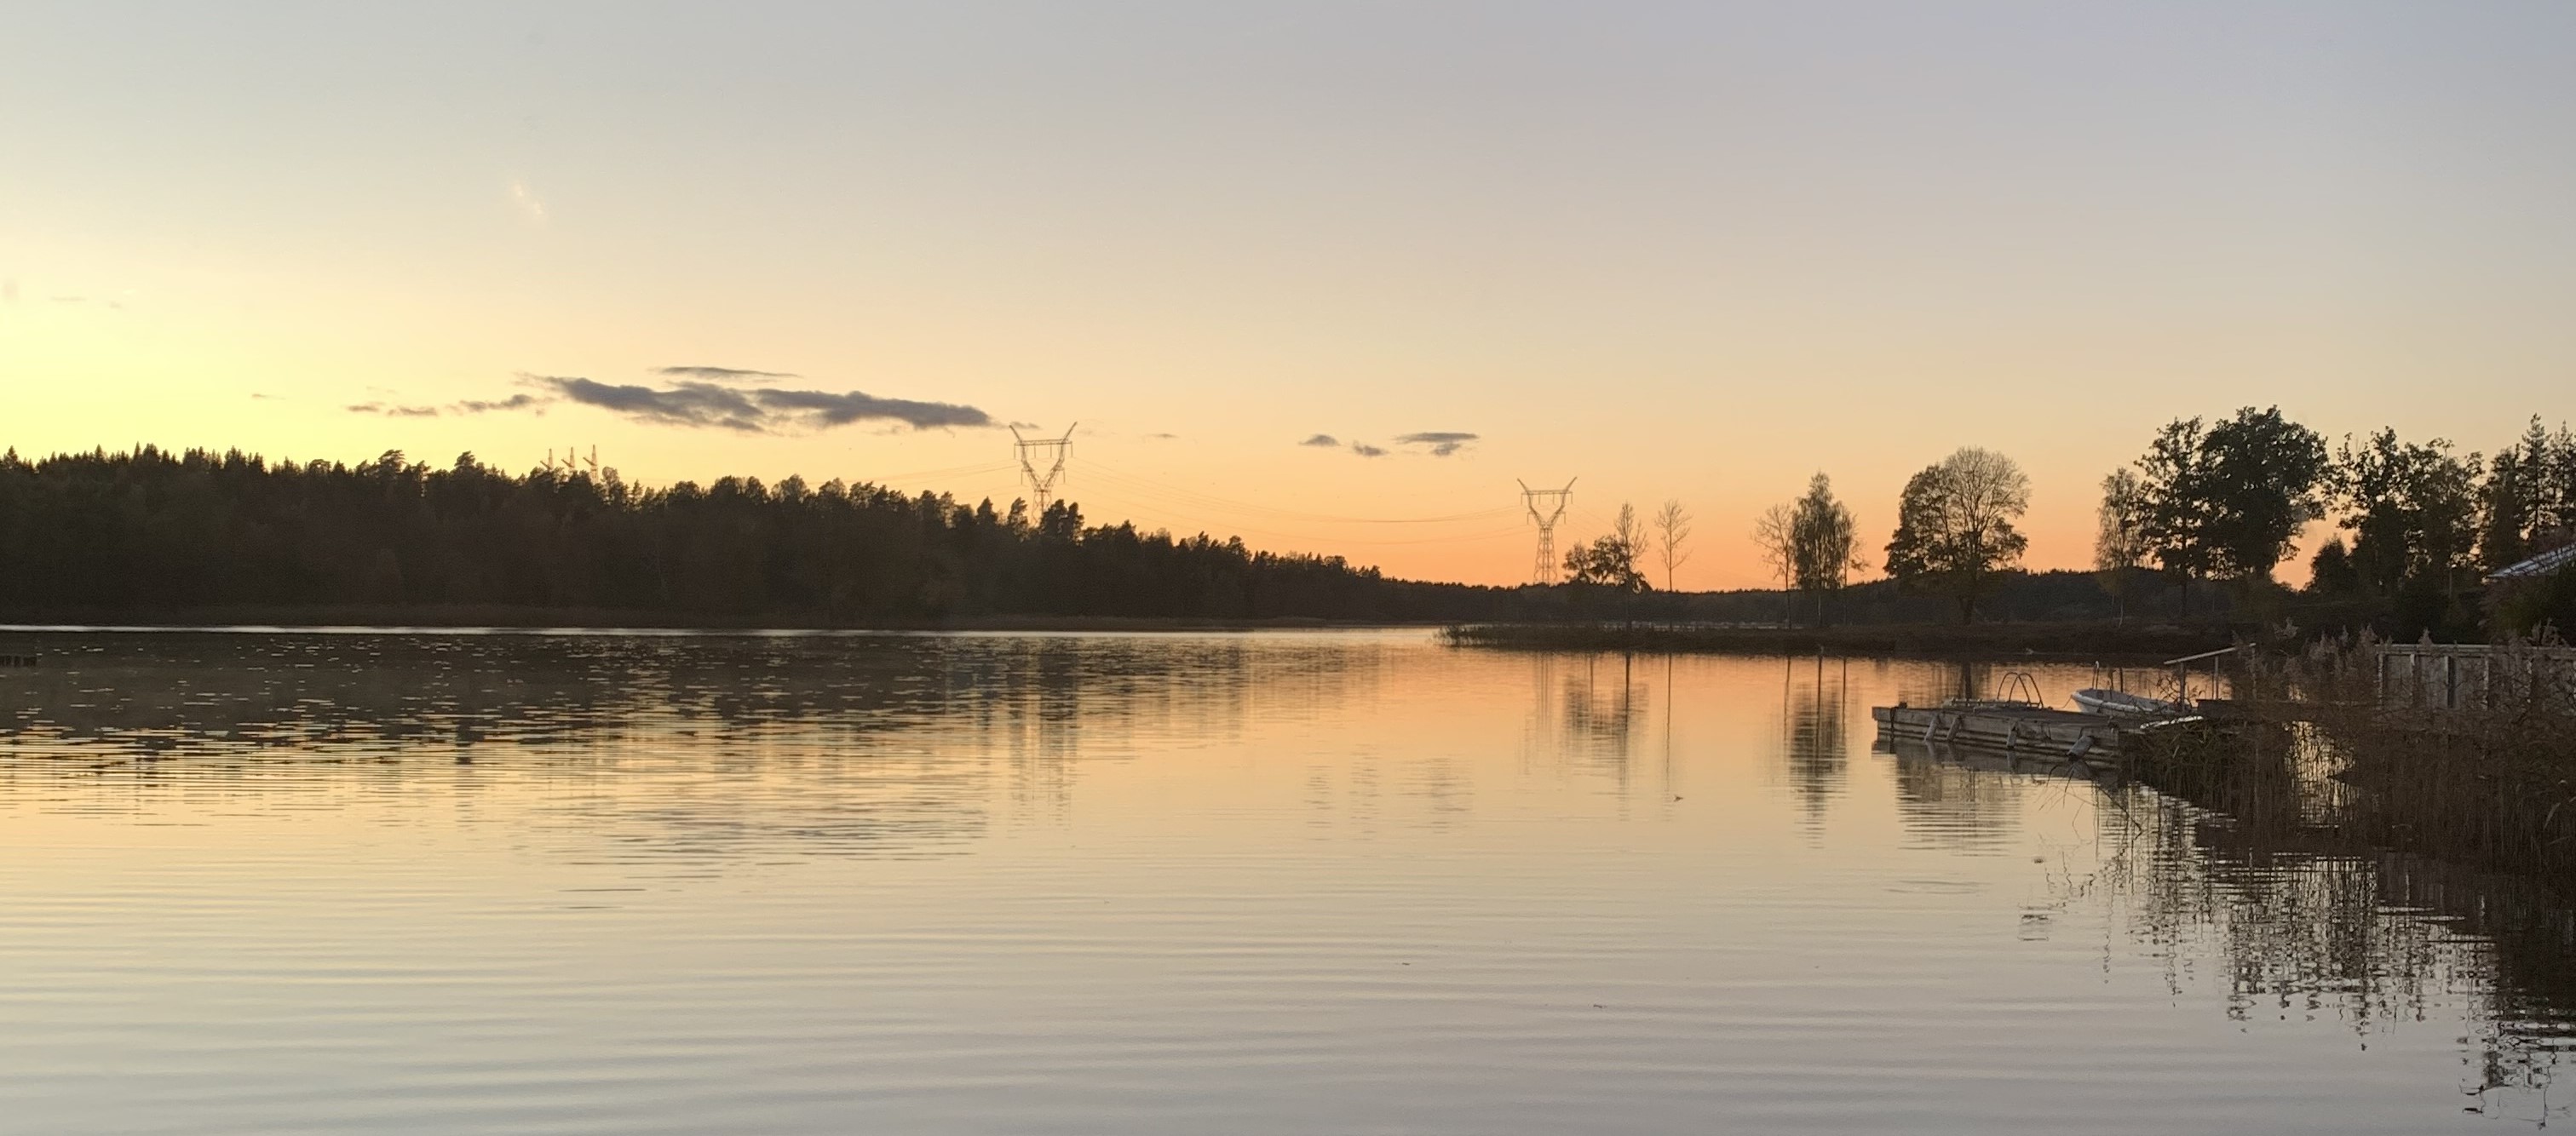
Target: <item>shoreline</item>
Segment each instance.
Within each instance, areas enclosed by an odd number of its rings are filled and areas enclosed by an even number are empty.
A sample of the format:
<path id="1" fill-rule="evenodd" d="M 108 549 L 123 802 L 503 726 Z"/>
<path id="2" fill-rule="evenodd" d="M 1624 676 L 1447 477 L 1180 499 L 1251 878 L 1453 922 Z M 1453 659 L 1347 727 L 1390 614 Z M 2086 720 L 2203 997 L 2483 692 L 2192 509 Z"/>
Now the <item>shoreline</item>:
<path id="1" fill-rule="evenodd" d="M 846 635 L 963 632 L 1224 632 L 1274 630 L 1438 629 L 1440 621 L 1348 621 L 1295 617 L 1260 619 L 1092 616 L 998 615 L 929 620 L 842 621 L 590 608 L 526 608 L 495 606 L 333 606 L 104 611 L 0 612 L 0 634 L 107 632 L 130 633 L 245 632 L 368 633 L 430 632 L 643 634 L 666 633 L 732 633 L 750 635 Z"/>
<path id="2" fill-rule="evenodd" d="M 1454 625 L 1444 630 L 1443 640 L 1459 647 L 1510 650 L 1581 650 L 1631 653 L 1780 655 L 1821 653 L 1846 656 L 1938 658 L 2025 658 L 2058 661 L 2086 661 L 2113 658 L 2172 658 L 2235 645 L 2238 630 L 2226 627 L 2092 621 L 2051 621 L 2014 623 L 1845 625 L 1824 627 L 1702 626 L 1644 624 L 1533 624 L 1487 623 Z"/>
<path id="3" fill-rule="evenodd" d="M 1114 634 L 1409 630 L 1436 632 L 1446 644 L 1469 649 L 1680 654 L 1785 655 L 1823 654 L 1876 657 L 2089 660 L 2175 657 L 2232 645 L 2238 628 L 2101 621 L 2051 621 L 1980 624 L 1881 624 L 1802 627 L 1628 623 L 1529 623 L 1320 619 L 1310 617 L 1244 618 L 988 615 L 933 620 L 833 621 L 593 608 L 527 608 L 496 606 L 332 606 L 0 613 L 0 635 L 102 633 L 500 634 L 853 636 L 958 633 L 1087 633 Z"/>

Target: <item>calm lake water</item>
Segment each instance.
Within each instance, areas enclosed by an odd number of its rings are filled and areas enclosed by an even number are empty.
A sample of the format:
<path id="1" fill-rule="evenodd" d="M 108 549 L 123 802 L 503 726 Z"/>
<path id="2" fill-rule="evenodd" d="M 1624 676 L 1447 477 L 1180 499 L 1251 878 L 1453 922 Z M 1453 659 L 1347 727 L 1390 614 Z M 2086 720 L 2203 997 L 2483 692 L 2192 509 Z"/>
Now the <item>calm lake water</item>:
<path id="1" fill-rule="evenodd" d="M 1421 633 L 796 637 L 0 632 L 0 653 L 40 652 L 42 667 L 0 673 L 0 1130 L 59 1133 L 380 1132 L 1392 1133 L 2498 1131 L 2567 1117 L 2549 1081 L 2570 1038 L 2565 924 L 2505 915 L 2476 881 L 2386 858 L 2243 848 L 2221 823 L 2149 790 L 1873 747 L 1870 705 L 1948 692 L 1954 668 L 1867 660 L 1594 657 L 1453 651 Z M 2090 670 L 2040 667 L 2033 677 L 2056 698 Z"/>

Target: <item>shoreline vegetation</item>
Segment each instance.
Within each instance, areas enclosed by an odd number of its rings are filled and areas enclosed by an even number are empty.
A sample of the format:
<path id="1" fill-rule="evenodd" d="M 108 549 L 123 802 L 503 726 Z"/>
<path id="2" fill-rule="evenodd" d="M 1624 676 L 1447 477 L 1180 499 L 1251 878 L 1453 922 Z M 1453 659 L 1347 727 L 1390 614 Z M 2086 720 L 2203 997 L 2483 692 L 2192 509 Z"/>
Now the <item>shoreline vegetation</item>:
<path id="1" fill-rule="evenodd" d="M 2433 709 L 2382 698 L 2380 641 L 2366 634 L 2274 646 L 2249 645 L 2231 658 L 2228 669 L 2237 701 L 2253 713 L 2250 722 L 2160 732 L 2138 755 L 2129 771 L 2141 781 L 2222 814 L 2239 838 L 2252 844 L 2293 848 L 2328 841 L 2345 847 L 2379 849 L 2528 880 L 2562 905 L 2576 899 L 2576 658 L 2553 643 L 2509 643 L 2492 648 L 2478 660 L 2474 696 L 2459 709 Z M 2576 915 L 2556 913 L 2553 933 L 2576 936 Z"/>
<path id="2" fill-rule="evenodd" d="M 1692 516 L 1674 499 L 1648 518 L 1621 504 L 1606 533 L 1575 545 L 1534 584 L 1486 585 L 1395 578 L 1338 556 L 1263 551 L 1235 537 L 1087 520 L 1078 501 L 974 501 L 859 482 L 745 478 L 642 487 L 609 468 L 546 467 L 514 475 L 464 453 L 442 468 L 392 452 L 358 463 L 273 461 L 241 451 L 136 449 L 0 459 L 0 623 L 330 625 L 935 630 L 1446 626 L 1459 644 L 1609 650 L 2057 656 L 2191 653 L 2290 622 L 2314 635 L 2358 630 L 2459 641 L 2576 625 L 2576 571 L 2483 589 L 2478 573 L 2576 538 L 2576 437 L 2533 425 L 2492 461 L 2380 432 L 2329 456 L 2322 437 L 2269 409 L 2214 422 L 2180 419 L 2105 483 L 2093 569 L 2029 571 L 2020 563 L 2030 480 L 2006 454 L 1963 448 L 1908 481 L 1880 580 L 1853 581 L 1868 559 L 1859 519 L 1819 472 L 1803 499 L 1771 509 L 1753 529 L 1779 588 L 1692 593 L 1672 589 L 1674 569 L 1691 559 Z M 2303 526 L 2337 513 L 2356 540 L 2321 547 L 2308 586 L 2294 593 L 2271 578 Z"/>
<path id="3" fill-rule="evenodd" d="M 2175 657 L 2230 646 L 2239 630 L 2220 625 L 2072 620 L 2010 623 L 1841 624 L 1818 627 L 1775 625 L 1679 625 L 1648 623 L 1496 623 L 1452 625 L 1442 629 L 1443 640 L 1459 647 L 1653 654 L 1792 654 L 1979 659 L 2043 658 L 2082 661 L 2104 658 Z"/>

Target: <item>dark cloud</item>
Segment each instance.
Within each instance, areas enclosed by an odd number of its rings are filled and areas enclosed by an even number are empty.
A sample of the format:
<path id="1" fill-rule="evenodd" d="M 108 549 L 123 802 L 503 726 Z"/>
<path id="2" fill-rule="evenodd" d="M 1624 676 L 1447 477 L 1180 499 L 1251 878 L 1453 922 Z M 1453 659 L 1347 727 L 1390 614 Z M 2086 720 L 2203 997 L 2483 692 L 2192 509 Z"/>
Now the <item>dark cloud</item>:
<path id="1" fill-rule="evenodd" d="M 1448 457 L 1480 438 L 1476 433 L 1449 431 L 1432 431 L 1407 434 L 1396 439 L 1396 444 L 1426 446 L 1431 455 L 1437 457 Z"/>
<path id="2" fill-rule="evenodd" d="M 1164 432 L 1158 432 L 1145 435 L 1144 437 L 1149 440 L 1178 440 L 1180 436 L 1174 433 Z"/>
<path id="3" fill-rule="evenodd" d="M 709 427 L 751 433 L 771 433 L 796 429 L 824 429 L 864 421 L 898 422 L 918 429 L 992 426 L 994 421 L 983 410 L 963 405 L 878 397 L 855 391 L 840 393 L 767 387 L 737 388 L 684 380 L 667 389 L 602 383 L 582 377 L 522 375 L 522 380 L 563 400 L 599 407 L 642 422 L 698 428 Z"/>
<path id="4" fill-rule="evenodd" d="M 1303 446 L 1333 448 L 1338 448 L 1341 444 L 1337 438 L 1328 434 L 1318 433 L 1311 436 L 1299 444 Z"/>
<path id="5" fill-rule="evenodd" d="M 1358 455 L 1365 458 L 1375 458 L 1385 456 L 1389 451 L 1383 448 L 1361 442 L 1354 441 L 1350 445 L 1351 450 Z"/>
<path id="6" fill-rule="evenodd" d="M 801 377 L 791 373 L 709 366 L 671 366 L 659 368 L 655 373 L 674 378 L 718 382 L 753 382 L 762 380 L 789 379 Z"/>

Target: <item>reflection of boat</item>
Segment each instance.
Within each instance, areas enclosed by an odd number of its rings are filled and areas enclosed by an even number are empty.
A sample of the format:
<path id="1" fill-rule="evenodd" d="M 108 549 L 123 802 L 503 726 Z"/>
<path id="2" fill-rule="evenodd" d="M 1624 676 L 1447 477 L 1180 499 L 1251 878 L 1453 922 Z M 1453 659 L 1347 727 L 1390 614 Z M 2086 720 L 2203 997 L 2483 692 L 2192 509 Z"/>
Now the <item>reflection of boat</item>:
<path id="1" fill-rule="evenodd" d="M 2125 718 L 2167 718 L 2185 715 L 2190 711 L 2178 702 L 2107 688 L 2086 688 L 2073 691 L 2072 700 L 2085 712 Z"/>

